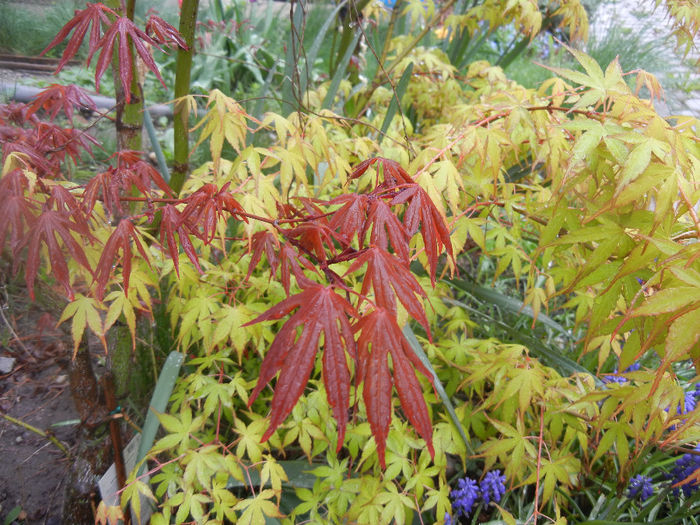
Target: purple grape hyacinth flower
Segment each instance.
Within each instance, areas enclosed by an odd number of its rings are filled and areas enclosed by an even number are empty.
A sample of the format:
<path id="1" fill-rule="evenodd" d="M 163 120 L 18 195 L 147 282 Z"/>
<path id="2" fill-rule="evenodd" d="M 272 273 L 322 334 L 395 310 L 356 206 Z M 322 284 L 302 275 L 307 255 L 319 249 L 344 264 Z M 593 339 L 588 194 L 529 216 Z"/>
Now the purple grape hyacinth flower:
<path id="1" fill-rule="evenodd" d="M 477 482 L 469 477 L 466 477 L 459 480 L 457 488 L 451 491 L 450 496 L 452 498 L 453 502 L 452 506 L 455 513 L 455 518 L 459 518 L 461 515 L 468 516 L 471 510 L 479 496 L 479 492 Z"/>
<path id="2" fill-rule="evenodd" d="M 654 490 L 651 478 L 643 475 L 635 475 L 630 481 L 628 487 L 629 491 L 628 496 L 630 499 L 638 497 L 642 501 L 644 501 L 653 495 Z"/>
<path id="3" fill-rule="evenodd" d="M 685 393 L 684 400 L 684 408 L 685 410 L 681 413 L 686 414 L 693 411 L 696 408 L 698 399 L 698 389 L 696 385 L 696 388 Z"/>
<path id="4" fill-rule="evenodd" d="M 671 472 L 671 480 L 672 484 L 679 483 L 693 474 L 696 470 L 700 469 L 700 455 L 692 454 L 685 454 L 677 460 L 675 465 Z M 696 480 L 692 480 L 683 484 L 678 487 L 674 488 L 674 496 L 679 494 L 679 488 L 682 490 L 685 497 L 689 497 L 700 487 L 700 483 Z M 694 448 L 695 452 L 700 453 L 700 443 Z"/>
<path id="5" fill-rule="evenodd" d="M 499 502 L 505 493 L 505 483 L 506 479 L 505 475 L 502 475 L 500 470 L 496 470 L 487 473 L 481 482 L 480 487 L 484 503 L 488 504 L 491 500 L 495 502 Z"/>
<path id="6" fill-rule="evenodd" d="M 627 383 L 627 378 L 616 375 L 606 375 L 602 378 L 604 383 L 610 383 L 612 382 L 620 384 Z M 631 372 L 640 370 L 641 366 L 639 363 L 634 363 L 624 370 L 623 373 Z M 618 367 L 615 367 L 613 374 L 618 374 Z"/>

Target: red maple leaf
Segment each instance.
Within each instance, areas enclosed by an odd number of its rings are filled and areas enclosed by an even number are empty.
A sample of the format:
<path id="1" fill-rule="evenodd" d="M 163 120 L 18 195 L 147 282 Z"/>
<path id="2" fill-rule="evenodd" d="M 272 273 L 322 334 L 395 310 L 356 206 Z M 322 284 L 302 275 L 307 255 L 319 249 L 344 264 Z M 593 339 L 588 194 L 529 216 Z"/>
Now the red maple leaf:
<path id="1" fill-rule="evenodd" d="M 51 121 L 55 119 L 61 109 L 72 125 L 73 119 L 73 113 L 76 108 L 87 109 L 93 111 L 97 110 L 94 100 L 88 95 L 87 91 L 73 84 L 67 85 L 53 84 L 38 93 L 33 99 L 29 105 L 28 115 L 32 115 L 41 109 L 47 112 Z"/>
<path id="2" fill-rule="evenodd" d="M 375 198 L 371 200 L 366 223 L 364 225 L 361 237 L 364 238 L 366 232 L 370 225 L 373 227 L 370 235 L 370 244 L 379 246 L 383 250 L 388 251 L 388 240 L 390 240 L 395 253 L 403 261 L 408 263 L 409 259 L 409 236 L 404 227 L 391 209 L 384 201 Z"/>
<path id="3" fill-rule="evenodd" d="M 338 232 L 342 239 L 342 242 L 347 245 L 351 244 L 353 237 L 358 234 L 361 243 L 363 239 L 361 233 L 365 228 L 369 198 L 363 194 L 356 194 L 352 193 L 343 195 L 325 203 L 329 205 L 344 204 L 332 214 L 329 221 L 329 225 L 331 229 Z"/>
<path id="4" fill-rule="evenodd" d="M 102 48 L 97 61 L 95 77 L 96 88 L 99 92 L 99 81 L 101 77 L 111 65 L 115 47 L 117 48 L 119 77 L 126 97 L 126 102 L 129 103 L 131 98 L 131 86 L 134 70 L 134 58 L 129 48 L 129 41 L 133 43 L 134 49 L 146 67 L 154 73 L 163 86 L 168 89 L 151 54 L 148 44 L 159 49 L 157 42 L 141 30 L 127 17 L 119 17 L 110 24 L 107 31 L 97 44 L 97 48 Z M 114 46 L 118 41 L 118 46 Z"/>
<path id="5" fill-rule="evenodd" d="M 115 171 L 111 165 L 106 171 L 98 173 L 92 177 L 85 187 L 82 201 L 86 213 L 91 213 L 101 193 L 105 209 L 112 214 L 123 212 L 120 200 L 120 195 L 122 187 L 122 181 L 113 176 Z"/>
<path id="6" fill-rule="evenodd" d="M 162 177 L 159 171 L 154 168 L 150 163 L 143 160 L 141 151 L 125 150 L 120 150 L 110 158 L 117 158 L 117 174 L 137 187 L 142 194 L 147 195 L 151 192 L 151 183 L 155 184 L 157 187 L 167 195 L 173 196 L 172 190 Z"/>
<path id="7" fill-rule="evenodd" d="M 86 215 L 77 200 L 67 188 L 58 184 L 50 185 L 51 202 L 57 210 L 65 213 L 82 228 L 89 229 Z"/>
<path id="8" fill-rule="evenodd" d="M 298 285 L 303 288 L 313 285 L 313 281 L 306 277 L 301 267 L 302 266 L 311 271 L 316 273 L 316 268 L 307 258 L 302 256 L 288 243 L 284 243 L 281 248 L 279 258 L 281 262 L 280 267 L 280 279 L 287 296 L 290 292 L 291 280 L 292 273 L 296 279 Z"/>
<path id="9" fill-rule="evenodd" d="M 117 18 L 118 14 L 101 3 L 92 4 L 88 3 L 85 9 L 81 10 L 76 10 L 72 19 L 67 22 L 48 46 L 42 51 L 41 56 L 42 56 L 65 39 L 71 31 L 75 30 L 66 47 L 56 70 L 56 74 L 65 66 L 67 62 L 77 54 L 82 44 L 84 37 L 91 25 L 92 26 L 89 39 L 87 64 L 89 64 L 92 57 L 99 47 L 99 42 L 101 39 L 101 24 L 110 25 L 110 15 Z"/>
<path id="10" fill-rule="evenodd" d="M 24 245 L 28 245 L 26 261 L 25 278 L 30 297 L 34 300 L 34 282 L 37 274 L 40 261 L 40 247 L 42 243 L 46 244 L 51 268 L 51 273 L 64 287 L 68 296 L 72 301 L 73 295 L 68 268 L 65 256 L 56 236 L 60 238 L 64 247 L 76 261 L 87 269 L 91 271 L 90 266 L 80 242 L 76 240 L 71 232 L 75 232 L 84 239 L 90 240 L 94 239 L 85 225 L 72 221 L 70 215 L 63 211 L 48 209 L 49 201 L 41 213 L 33 222 L 24 240 L 19 243 L 18 252 Z"/>
<path id="11" fill-rule="evenodd" d="M 94 273 L 94 280 L 97 284 L 96 295 L 99 300 L 102 300 L 107 283 L 111 274 L 112 268 L 116 263 L 118 250 L 122 250 L 122 271 L 125 295 L 128 294 L 129 280 L 131 269 L 131 260 L 132 256 L 131 241 L 132 239 L 144 260 L 149 261 L 148 256 L 140 240 L 140 236 L 129 218 L 124 218 L 120 222 L 111 235 L 104 248 Z"/>
<path id="12" fill-rule="evenodd" d="M 173 49 L 177 47 L 187 50 L 188 46 L 176 28 L 159 17 L 152 14 L 147 21 L 145 27 L 145 32 L 155 40 L 160 45 L 164 45 Z"/>
<path id="13" fill-rule="evenodd" d="M 238 217 L 246 222 L 245 211 L 228 189 L 231 182 L 227 182 L 220 190 L 215 184 L 209 183 L 204 185 L 184 200 L 187 204 L 182 213 L 182 221 L 192 219 L 192 224 L 201 228 L 201 233 L 193 228 L 192 232 L 198 235 L 205 243 L 209 244 L 215 235 L 217 222 L 221 218 L 228 218 L 229 214 Z"/>
<path id="14" fill-rule="evenodd" d="M 419 229 L 424 242 L 425 250 L 430 268 L 431 283 L 435 287 L 435 277 L 438 259 L 443 248 L 454 263 L 454 256 L 450 239 L 450 234 L 444 219 L 426 192 L 418 184 L 414 183 L 408 187 L 401 190 L 391 201 L 392 205 L 408 202 L 408 206 L 404 214 L 403 223 L 410 237 Z"/>
<path id="15" fill-rule="evenodd" d="M 19 138 L 15 141 L 2 142 L 3 164 L 11 153 L 19 153 L 18 159 L 22 162 L 29 171 L 35 172 L 40 176 L 50 176 L 58 171 L 58 166 L 47 157 L 44 152 L 37 148 L 35 144 L 35 132 Z"/>
<path id="16" fill-rule="evenodd" d="M 91 212 L 100 194 L 102 194 L 105 207 L 110 213 L 123 213 L 120 196 L 130 191 L 133 184 L 143 195 L 150 196 L 153 183 L 168 195 L 172 195 L 172 191 L 156 169 L 142 159 L 140 151 L 122 150 L 110 157 L 117 159 L 117 165 L 95 175 L 86 185 L 83 200 L 83 205 L 87 212 Z"/>
<path id="17" fill-rule="evenodd" d="M 277 252 L 280 248 L 279 242 L 276 235 L 269 231 L 264 231 L 256 232 L 252 237 L 250 245 L 250 250 L 252 253 L 248 271 L 244 281 L 249 280 L 255 268 L 259 263 L 264 252 L 271 270 L 271 274 L 275 275 L 279 266 L 280 261 Z"/>
<path id="18" fill-rule="evenodd" d="M 426 441 L 430 454 L 434 459 L 434 451 L 432 443 L 432 425 L 420 384 L 413 369 L 417 369 L 432 381 L 431 376 L 415 355 L 398 326 L 393 313 L 383 308 L 378 308 L 358 321 L 354 331 L 361 331 L 357 344 L 360 366 L 361 379 L 364 383 L 363 395 L 371 430 L 376 442 L 380 465 L 385 468 L 385 449 L 392 413 L 391 399 L 392 379 L 387 359 L 390 354 L 393 370 L 393 383 L 396 387 L 403 411 L 420 436 Z"/>
<path id="19" fill-rule="evenodd" d="M 357 165 L 349 177 L 350 181 L 363 175 L 370 166 L 377 164 L 382 168 L 382 173 L 384 180 L 383 184 L 376 183 L 376 187 L 374 193 L 380 192 L 388 188 L 392 188 L 404 184 L 411 184 L 415 182 L 402 167 L 395 161 L 381 157 L 374 157 L 374 158 L 366 160 Z M 377 180 L 379 176 L 379 170 L 377 170 Z"/>
<path id="20" fill-rule="evenodd" d="M 186 222 L 176 207 L 171 204 L 167 204 L 161 208 L 162 214 L 160 225 L 160 237 L 162 245 L 167 245 L 169 255 L 173 261 L 176 273 L 179 278 L 179 249 L 174 236 L 175 232 L 177 232 L 183 250 L 190 260 L 195 266 L 200 273 L 203 273 L 199 263 L 198 256 L 189 237 L 194 229 L 193 227 L 186 227 Z"/>
<path id="21" fill-rule="evenodd" d="M 312 283 L 301 292 L 284 300 L 244 326 L 268 320 L 279 319 L 297 309 L 278 332 L 262 363 L 259 378 L 249 401 L 249 407 L 270 380 L 279 372 L 271 407 L 270 424 L 261 440 L 266 441 L 286 418 L 303 392 L 315 363 L 315 357 L 323 333 L 323 377 L 328 400 L 338 424 L 338 436 L 337 451 L 342 447 L 348 416 L 350 378 L 345 352 L 352 356 L 356 354 L 354 337 L 348 316 L 356 317 L 357 313 L 351 305 L 331 287 Z"/>
<path id="22" fill-rule="evenodd" d="M 30 108 L 27 104 L 12 102 L 14 103 L 0 104 L 0 124 L 7 125 L 13 125 L 12 129 L 17 129 L 13 126 L 22 126 L 28 121 L 35 125 L 39 121 L 37 117 L 30 112 Z"/>
<path id="23" fill-rule="evenodd" d="M 14 169 L 0 178 L 0 216 L 0 252 L 3 248 L 8 231 L 10 232 L 10 247 L 16 264 L 19 260 L 18 248 L 24 237 L 25 229 L 33 223 L 35 218 L 34 212 L 36 207 L 34 203 L 24 196 L 29 184 L 27 178 L 21 169 Z"/>
<path id="24" fill-rule="evenodd" d="M 73 128 L 62 128 L 53 124 L 39 123 L 36 128 L 36 132 L 27 142 L 33 145 L 35 150 L 47 158 L 53 161 L 53 169 L 48 175 L 57 176 L 60 172 L 59 165 L 65 161 L 66 157 L 70 157 L 77 164 L 84 152 L 92 156 L 92 145 L 99 145 L 99 141 L 94 137 L 80 130 Z"/>
<path id="25" fill-rule="evenodd" d="M 333 242 L 336 233 L 328 226 L 327 221 L 315 221 L 304 222 L 293 228 L 284 231 L 285 237 L 292 240 L 308 254 L 313 255 L 317 261 L 324 262 L 327 260 L 327 250 L 335 254 L 335 249 Z"/>
<path id="26" fill-rule="evenodd" d="M 374 245 L 360 254 L 349 267 L 345 275 L 354 272 L 367 262 L 367 269 L 363 281 L 361 294 L 366 297 L 371 285 L 374 291 L 375 303 L 380 307 L 386 309 L 396 316 L 396 296 L 399 299 L 410 315 L 420 323 L 430 338 L 429 324 L 420 298 L 425 298 L 426 294 L 407 266 L 407 262 L 403 262 L 395 256 Z"/>
<path id="27" fill-rule="evenodd" d="M 300 199 L 306 213 L 303 222 L 298 223 L 298 225 L 283 232 L 284 236 L 291 241 L 304 252 L 312 256 L 318 261 L 326 263 L 327 258 L 327 251 L 334 255 L 336 250 L 334 243 L 335 239 L 342 240 L 331 227 L 328 218 L 322 209 L 317 206 L 309 199 L 305 198 Z M 285 212 L 292 214 L 297 217 L 302 217 L 302 214 L 296 209 L 296 213 L 288 209 Z"/>

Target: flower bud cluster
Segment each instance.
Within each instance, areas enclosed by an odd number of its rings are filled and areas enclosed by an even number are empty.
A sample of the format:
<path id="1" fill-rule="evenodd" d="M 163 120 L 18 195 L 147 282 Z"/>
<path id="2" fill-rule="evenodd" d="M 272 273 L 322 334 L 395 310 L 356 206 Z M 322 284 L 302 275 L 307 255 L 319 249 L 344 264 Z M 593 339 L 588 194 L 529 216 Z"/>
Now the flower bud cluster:
<path id="1" fill-rule="evenodd" d="M 453 501 L 452 506 L 455 520 L 462 516 L 468 516 L 480 497 L 485 504 L 492 502 L 499 502 L 505 493 L 505 484 L 506 478 L 499 469 L 487 473 L 478 485 L 473 478 L 465 477 L 459 480 L 456 488 L 450 492 L 450 496 Z M 444 519 L 445 525 L 452 525 L 453 521 L 453 517 L 447 512 Z"/>

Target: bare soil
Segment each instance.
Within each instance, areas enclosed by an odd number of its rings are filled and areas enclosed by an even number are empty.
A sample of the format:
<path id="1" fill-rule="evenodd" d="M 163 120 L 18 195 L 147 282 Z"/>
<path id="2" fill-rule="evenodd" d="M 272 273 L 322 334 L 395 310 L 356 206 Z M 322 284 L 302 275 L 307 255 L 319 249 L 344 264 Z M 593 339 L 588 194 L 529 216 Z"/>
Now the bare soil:
<path id="1" fill-rule="evenodd" d="M 0 298 L 0 355 L 17 359 L 10 373 L 0 376 L 0 415 L 5 414 L 52 435 L 70 449 L 76 445 L 79 425 L 65 423 L 78 419 L 70 393 L 68 370 L 71 348 L 62 332 L 55 329 L 56 315 L 25 303 L 19 306 L 12 296 L 8 297 L 4 286 Z M 15 523 L 60 525 L 64 491 L 69 462 L 64 453 L 47 438 L 0 416 L 0 522 L 4 523 L 8 515 L 18 506 L 22 512 Z"/>

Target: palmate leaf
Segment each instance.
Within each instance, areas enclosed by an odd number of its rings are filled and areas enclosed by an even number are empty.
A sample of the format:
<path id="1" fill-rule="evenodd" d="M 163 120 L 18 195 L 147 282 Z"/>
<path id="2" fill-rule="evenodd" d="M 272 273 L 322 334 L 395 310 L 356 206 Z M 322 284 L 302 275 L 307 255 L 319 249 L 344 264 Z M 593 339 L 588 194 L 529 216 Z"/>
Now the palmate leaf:
<path id="1" fill-rule="evenodd" d="M 0 178 L 0 201 L 2 205 L 0 209 L 0 251 L 4 247 L 6 236 L 10 233 L 9 242 L 15 261 L 19 260 L 17 248 L 23 240 L 25 230 L 34 220 L 35 203 L 31 200 L 26 198 L 24 193 L 28 187 L 29 183 L 25 174 L 19 169 L 14 169 Z"/>
<path id="2" fill-rule="evenodd" d="M 321 337 L 323 333 L 323 377 L 328 399 L 338 424 L 338 438 L 337 451 L 342 446 L 347 422 L 347 410 L 349 403 L 350 377 L 345 354 L 355 355 L 355 343 L 349 317 L 357 317 L 357 312 L 342 296 L 335 292 L 334 287 L 312 283 L 301 292 L 284 300 L 244 326 L 254 324 L 262 321 L 279 319 L 294 310 L 298 309 L 283 326 L 275 338 L 262 363 L 259 377 L 249 401 L 249 407 L 262 390 L 275 375 L 280 372 L 271 406 L 270 423 L 261 440 L 266 441 L 289 414 L 301 395 L 312 371 Z"/>
<path id="3" fill-rule="evenodd" d="M 208 244 L 212 241 L 216 231 L 217 224 L 220 218 L 228 218 L 229 215 L 236 216 L 247 222 L 245 216 L 239 213 L 245 211 L 228 189 L 231 182 L 227 182 L 221 189 L 211 183 L 205 184 L 185 200 L 186 205 L 182 212 L 182 220 L 187 222 L 192 233 L 196 235 Z"/>
<path id="4" fill-rule="evenodd" d="M 340 204 L 344 205 L 333 213 L 328 223 L 329 227 L 340 235 L 340 239 L 347 247 L 351 244 L 354 237 L 358 237 L 360 250 L 364 247 L 366 233 L 371 229 L 369 245 L 376 245 L 385 250 L 389 250 L 389 240 L 398 257 L 407 263 L 409 259 L 409 240 L 405 228 L 388 205 L 381 198 L 359 194 L 348 194 L 324 203 L 329 205 Z"/>
<path id="5" fill-rule="evenodd" d="M 448 229 L 444 219 L 437 208 L 428 195 L 418 184 L 413 184 L 404 189 L 391 201 L 392 205 L 404 203 L 408 203 L 408 207 L 404 213 L 403 222 L 410 237 L 420 229 L 423 240 L 428 261 L 432 286 L 435 286 L 435 276 L 437 267 L 438 257 L 444 249 L 454 263 L 454 255 Z"/>
<path id="6" fill-rule="evenodd" d="M 131 86 L 134 70 L 134 58 L 129 48 L 129 40 L 133 43 L 136 52 L 147 68 L 151 70 L 166 89 L 167 87 L 159 72 L 158 68 L 152 56 L 149 48 L 146 44 L 159 48 L 157 42 L 141 30 L 127 17 L 119 17 L 110 25 L 108 30 L 98 43 L 96 48 L 102 48 L 96 67 L 95 80 L 96 88 L 99 92 L 99 82 L 101 77 L 111 65 L 117 39 L 118 43 L 117 54 L 118 52 L 119 75 L 127 104 L 131 99 Z"/>
<path id="7" fill-rule="evenodd" d="M 99 47 L 99 43 L 101 39 L 101 24 L 110 24 L 110 17 L 117 17 L 116 12 L 101 3 L 92 4 L 88 3 L 85 9 L 76 11 L 73 18 L 67 23 L 63 27 L 49 45 L 42 51 L 41 55 L 43 55 L 63 41 L 73 30 L 75 30 L 66 47 L 56 69 L 56 74 L 65 66 L 67 62 L 77 54 L 88 30 L 92 25 L 89 41 L 87 62 L 90 62 L 92 57 Z"/>
<path id="8" fill-rule="evenodd" d="M 396 162 L 392 160 L 380 157 L 375 157 L 370 159 L 360 162 L 349 176 L 349 180 L 361 177 L 367 170 L 367 169 L 375 164 L 379 164 L 382 169 L 382 174 L 384 179 L 384 183 L 380 185 L 377 180 L 377 188 L 375 191 L 398 186 L 404 184 L 414 184 L 415 182 L 401 166 Z"/>
<path id="9" fill-rule="evenodd" d="M 132 253 L 131 244 L 132 239 L 144 260 L 149 261 L 149 258 L 141 242 L 140 237 L 133 224 L 129 218 L 123 218 L 106 243 L 101 256 L 94 273 L 94 280 L 97 284 L 96 295 L 99 300 L 102 300 L 107 283 L 116 260 L 118 251 L 122 250 L 122 271 L 125 296 L 128 292 Z"/>
<path id="10" fill-rule="evenodd" d="M 203 273 L 199 261 L 198 256 L 190 239 L 191 232 L 195 228 L 186 228 L 185 222 L 180 211 L 172 204 L 167 204 L 161 208 L 162 214 L 160 224 L 160 241 L 162 246 L 167 248 L 168 253 L 172 259 L 177 276 L 179 277 L 179 249 L 175 239 L 175 233 L 177 233 L 183 250 L 190 260 L 200 273 Z"/>
<path id="11" fill-rule="evenodd" d="M 434 458 L 434 451 L 432 443 L 432 425 L 420 384 L 413 369 L 417 369 L 432 382 L 432 377 L 414 353 L 396 322 L 395 316 L 390 311 L 383 308 L 378 308 L 358 321 L 355 330 L 361 332 L 358 341 L 358 350 L 361 378 L 364 383 L 363 396 L 371 429 L 374 436 L 381 466 L 386 469 L 385 458 L 386 440 L 392 415 L 391 397 L 392 381 L 387 359 L 390 354 L 393 368 L 393 383 L 396 387 L 403 411 L 420 436 L 426 441 L 429 452 Z"/>
<path id="12" fill-rule="evenodd" d="M 342 240 L 330 226 L 328 219 L 320 208 L 307 198 L 300 199 L 308 217 L 315 217 L 312 219 L 306 220 L 293 228 L 286 230 L 284 234 L 286 238 L 294 241 L 296 246 L 300 247 L 305 253 L 313 255 L 317 261 L 326 262 L 328 252 L 335 256 L 335 251 L 334 240 Z"/>
<path id="13" fill-rule="evenodd" d="M 420 298 L 425 298 L 426 294 L 404 262 L 376 246 L 365 250 L 349 267 L 346 274 L 354 272 L 367 262 L 367 268 L 362 287 L 361 295 L 366 296 L 371 285 L 374 291 L 374 299 L 376 304 L 396 315 L 396 296 L 399 299 L 410 315 L 420 323 L 430 338 L 429 324 Z"/>
<path id="14" fill-rule="evenodd" d="M 248 271 L 245 281 L 249 280 L 253 271 L 262 258 L 263 251 L 267 257 L 268 265 L 270 266 L 272 275 L 275 275 L 280 262 L 277 252 L 280 248 L 279 243 L 275 234 L 266 230 L 255 233 L 252 237 L 250 244 L 250 250 L 252 253 Z"/>
<path id="15" fill-rule="evenodd" d="M 46 177 L 57 178 L 62 176 L 58 166 L 65 161 L 66 157 L 70 157 L 77 164 L 85 151 L 92 156 L 92 146 L 99 144 L 98 140 L 83 131 L 73 128 L 62 128 L 52 124 L 38 123 L 35 132 L 28 142 L 34 147 L 36 151 L 52 161 L 54 167 L 51 173 L 46 173 Z"/>
<path id="16" fill-rule="evenodd" d="M 153 183 L 168 196 L 173 196 L 172 190 L 159 173 L 150 163 L 145 161 L 142 157 L 142 152 L 130 150 L 120 150 L 111 157 L 117 160 L 116 174 L 121 178 L 137 187 L 142 194 L 147 195 L 151 194 L 151 187 Z"/>
<path id="17" fill-rule="evenodd" d="M 404 227 L 391 209 L 383 200 L 375 199 L 370 202 L 366 221 L 361 232 L 361 238 L 364 238 L 365 232 L 371 224 L 372 228 L 369 244 L 376 245 L 384 251 L 388 251 L 388 241 L 390 240 L 395 253 L 402 261 L 408 263 L 409 259 L 409 236 Z"/>
<path id="18" fill-rule="evenodd" d="M 97 108 L 94 101 L 85 90 L 73 84 L 68 85 L 52 84 L 37 94 L 30 103 L 28 115 L 32 115 L 41 109 L 47 112 L 51 121 L 53 121 L 61 110 L 71 123 L 73 123 L 73 114 L 76 108 L 87 109 L 96 112 Z"/>
<path id="19" fill-rule="evenodd" d="M 337 231 L 346 245 L 351 245 L 354 236 L 359 234 L 365 227 L 366 218 L 369 199 L 367 195 L 361 194 L 349 193 L 336 198 L 324 204 L 331 205 L 342 204 L 342 206 L 334 212 L 329 221 L 329 226 L 332 230 Z M 360 242 L 362 239 L 362 235 L 360 235 Z"/>
<path id="20" fill-rule="evenodd" d="M 68 296 L 72 301 L 74 295 L 70 280 L 70 275 L 66 258 L 56 236 L 60 238 L 65 249 L 70 253 L 71 257 L 88 270 L 92 271 L 81 244 L 74 237 L 72 232 L 79 234 L 82 238 L 92 242 L 94 238 L 85 225 L 71 220 L 70 215 L 64 212 L 45 208 L 33 223 L 26 237 L 18 246 L 18 251 L 22 249 L 24 245 L 28 245 L 25 274 L 26 283 L 32 300 L 34 299 L 34 283 L 38 270 L 40 259 L 40 249 L 42 242 L 46 245 L 51 266 L 51 273 L 64 287 Z"/>
<path id="21" fill-rule="evenodd" d="M 129 150 L 123 150 L 110 157 L 116 159 L 117 167 L 110 167 L 105 171 L 97 174 L 86 185 L 82 203 L 87 213 L 91 212 L 101 193 L 105 208 L 111 213 L 123 213 L 121 194 L 129 192 L 134 185 L 143 196 L 152 196 L 152 186 L 155 185 L 167 195 L 172 195 L 172 191 L 157 170 L 141 158 L 141 152 Z"/>
<path id="22" fill-rule="evenodd" d="M 158 16 L 151 15 L 146 23 L 145 28 L 146 33 L 154 39 L 157 43 L 174 49 L 178 47 L 185 50 L 188 50 L 186 43 L 175 27 L 168 23 Z"/>
<path id="23" fill-rule="evenodd" d="M 449 232 L 444 218 L 429 196 L 397 162 L 380 157 L 376 157 L 362 162 L 356 166 L 349 179 L 360 178 L 374 163 L 379 165 L 384 181 L 378 184 L 372 194 L 378 196 L 391 192 L 394 196 L 390 202 L 391 206 L 402 204 L 408 204 L 402 219 L 406 234 L 409 238 L 419 230 L 423 239 L 429 266 L 432 286 L 434 286 L 439 254 L 444 250 L 454 263 L 454 256 Z M 381 231 L 381 222 L 385 222 L 392 245 L 401 258 L 403 254 L 398 232 L 390 221 L 381 221 L 376 215 L 377 211 L 381 214 L 382 210 L 378 207 L 375 211 L 372 220 L 375 224 L 377 242 L 385 244 L 386 240 Z"/>

